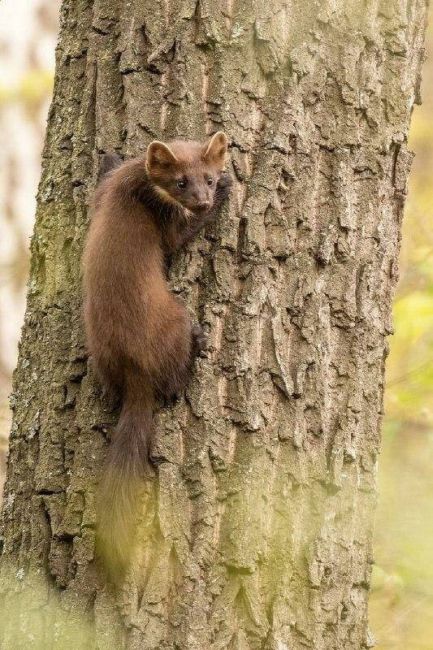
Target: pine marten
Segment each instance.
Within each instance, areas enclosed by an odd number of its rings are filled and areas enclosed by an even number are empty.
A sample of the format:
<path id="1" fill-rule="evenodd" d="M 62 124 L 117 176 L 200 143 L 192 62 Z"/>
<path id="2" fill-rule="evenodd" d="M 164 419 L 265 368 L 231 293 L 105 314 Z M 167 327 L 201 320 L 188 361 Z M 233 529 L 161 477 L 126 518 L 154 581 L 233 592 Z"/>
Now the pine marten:
<path id="1" fill-rule="evenodd" d="M 191 141 L 151 142 L 144 156 L 121 164 L 109 172 L 98 186 L 93 203 L 93 215 L 83 257 L 85 303 L 84 316 L 88 347 L 97 373 L 106 390 L 119 395 L 122 405 L 119 421 L 110 445 L 97 500 L 97 546 L 111 575 L 123 573 L 127 565 L 137 512 L 139 488 L 145 476 L 151 473 L 150 455 L 153 432 L 153 411 L 160 397 L 171 398 L 182 390 L 187 383 L 195 356 L 200 353 L 205 341 L 201 327 L 192 323 L 185 307 L 170 291 L 165 276 L 165 263 L 168 256 L 194 237 L 203 226 L 213 220 L 230 190 L 231 177 L 224 169 L 228 143 L 224 133 L 218 132 L 205 144 Z"/>

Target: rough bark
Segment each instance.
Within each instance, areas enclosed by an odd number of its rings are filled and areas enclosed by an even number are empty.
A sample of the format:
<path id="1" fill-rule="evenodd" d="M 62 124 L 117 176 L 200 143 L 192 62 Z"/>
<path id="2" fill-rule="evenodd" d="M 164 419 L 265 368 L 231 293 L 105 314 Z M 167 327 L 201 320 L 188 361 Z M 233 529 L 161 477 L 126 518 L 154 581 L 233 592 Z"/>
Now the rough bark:
<path id="1" fill-rule="evenodd" d="M 390 306 L 396 278 L 401 220 L 411 156 L 406 146 L 411 109 L 418 100 L 427 0 L 287 0 L 210 2 L 206 0 L 63 0 L 54 98 L 49 120 L 32 253 L 31 278 L 13 400 L 14 412 L 4 510 L 0 640 L 1 647 L 253 650 L 358 649 L 373 646 L 367 627 L 367 604 L 372 555 L 372 529 L 387 336 L 391 331 Z M 198 361 L 194 378 L 179 405 L 159 412 L 156 445 L 161 460 L 157 479 L 146 484 L 138 547 L 132 575 L 117 598 L 106 589 L 94 563 L 94 492 L 114 418 L 102 401 L 85 350 L 81 319 L 80 258 L 88 220 L 87 210 L 101 152 L 115 150 L 130 156 L 140 153 L 152 138 L 200 137 L 222 127 L 232 137 L 231 165 L 236 181 L 233 198 L 219 220 L 172 263 L 172 286 L 198 316 L 210 336 L 209 356 Z"/>

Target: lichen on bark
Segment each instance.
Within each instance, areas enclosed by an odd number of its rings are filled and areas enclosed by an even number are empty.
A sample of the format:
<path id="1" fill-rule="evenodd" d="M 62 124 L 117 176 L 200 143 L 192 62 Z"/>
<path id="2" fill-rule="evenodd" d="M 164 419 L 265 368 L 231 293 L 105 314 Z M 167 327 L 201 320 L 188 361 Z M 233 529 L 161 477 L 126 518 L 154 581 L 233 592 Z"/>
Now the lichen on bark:
<path id="1" fill-rule="evenodd" d="M 235 1 L 63 0 L 54 97 L 49 119 L 34 238 L 27 310 L 13 395 L 14 415 L 3 516 L 4 546 L 2 561 L 0 643 L 5 647 L 105 648 L 275 650 L 353 650 L 373 645 L 367 626 L 367 604 L 372 555 L 372 529 L 387 336 L 391 331 L 391 299 L 396 280 L 401 220 L 411 155 L 406 148 L 411 109 L 418 100 L 427 0 L 402 1 L 306 0 Z M 146 484 L 133 572 L 117 598 L 108 591 L 94 563 L 94 493 L 115 416 L 107 409 L 87 358 L 81 319 L 80 261 L 100 153 L 111 150 L 134 157 L 154 138 L 198 138 L 221 128 L 231 137 L 230 168 L 236 180 L 233 195 L 219 220 L 178 256 L 169 272 L 172 286 L 198 317 L 209 335 L 209 354 L 197 362 L 195 374 L 180 404 L 158 413 L 155 455 L 160 457 L 157 479 Z"/>

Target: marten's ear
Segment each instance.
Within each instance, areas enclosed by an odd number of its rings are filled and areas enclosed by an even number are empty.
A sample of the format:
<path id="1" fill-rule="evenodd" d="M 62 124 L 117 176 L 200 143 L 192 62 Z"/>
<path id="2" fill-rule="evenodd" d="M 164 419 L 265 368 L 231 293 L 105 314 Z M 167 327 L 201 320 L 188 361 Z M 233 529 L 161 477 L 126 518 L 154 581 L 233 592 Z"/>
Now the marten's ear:
<path id="1" fill-rule="evenodd" d="M 225 165 L 225 159 L 228 147 L 228 141 L 227 137 L 224 133 L 220 131 L 213 135 L 211 139 L 208 144 L 204 154 L 204 159 L 205 161 L 215 165 L 222 170 Z"/>
<path id="2" fill-rule="evenodd" d="M 159 141 L 152 141 L 147 149 L 147 156 L 146 165 L 149 172 L 160 170 L 169 167 L 177 162 L 177 159 L 169 147 L 165 144 Z"/>

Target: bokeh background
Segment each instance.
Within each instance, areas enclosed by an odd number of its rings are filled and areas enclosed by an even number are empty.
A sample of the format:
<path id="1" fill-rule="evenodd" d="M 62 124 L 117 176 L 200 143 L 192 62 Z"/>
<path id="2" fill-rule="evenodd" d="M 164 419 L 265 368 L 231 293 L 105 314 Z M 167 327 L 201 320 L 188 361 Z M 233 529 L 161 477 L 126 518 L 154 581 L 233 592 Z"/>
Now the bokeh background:
<path id="1" fill-rule="evenodd" d="M 394 306 L 395 334 L 390 341 L 391 349 L 387 372 L 386 408 L 379 476 L 380 498 L 376 517 L 375 560 L 370 608 L 371 628 L 379 650 L 433 650 L 433 24 L 433 11 L 427 41 L 427 57 L 423 77 L 423 106 L 415 110 L 410 140 L 416 156 L 411 177 L 404 227 L 400 283 Z M 4 475 L 10 417 L 8 398 L 25 304 L 29 243 L 35 211 L 35 195 L 40 172 L 40 161 L 54 72 L 54 60 L 60 0 L 3 0 L 0 4 L 0 142 L 1 148 L 0 181 L 0 499 Z"/>

